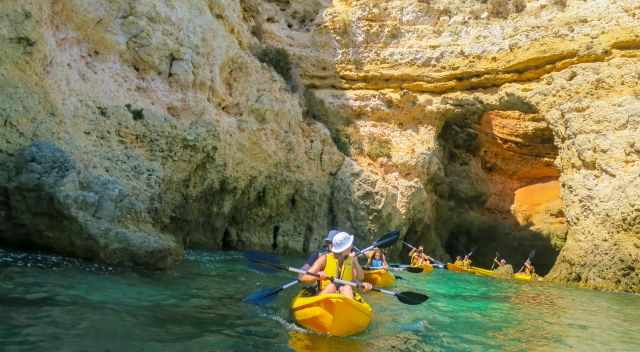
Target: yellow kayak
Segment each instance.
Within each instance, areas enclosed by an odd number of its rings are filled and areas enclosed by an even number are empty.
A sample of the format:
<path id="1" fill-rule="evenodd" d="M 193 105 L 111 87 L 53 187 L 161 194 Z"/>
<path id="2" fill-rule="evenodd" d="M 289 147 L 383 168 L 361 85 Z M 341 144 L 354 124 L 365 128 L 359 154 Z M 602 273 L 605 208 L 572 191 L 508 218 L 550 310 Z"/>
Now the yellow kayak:
<path id="1" fill-rule="evenodd" d="M 314 295 L 308 290 L 301 290 L 299 294 L 292 300 L 291 310 L 294 318 L 297 323 L 303 327 L 320 334 L 327 334 L 335 336 L 347 336 L 359 333 L 367 328 L 370 322 L 372 314 L 372 308 L 360 296 L 356 294 L 356 299 L 352 300 L 340 294 L 332 294 Z"/>
<path id="2" fill-rule="evenodd" d="M 471 270 L 472 268 L 474 274 L 481 276 L 494 277 L 496 276 L 496 272 L 492 270 L 480 268 L 478 267 L 471 267 Z"/>
<path id="3" fill-rule="evenodd" d="M 473 273 L 473 269 L 465 268 L 461 266 L 459 266 L 453 263 L 447 263 L 447 269 L 451 271 L 460 272 Z"/>
<path id="4" fill-rule="evenodd" d="M 384 269 L 377 269 L 373 270 L 364 270 L 364 281 L 370 283 L 374 286 L 379 288 L 383 288 L 391 286 L 395 283 L 395 278 L 388 270 Z"/>
<path id="5" fill-rule="evenodd" d="M 415 267 L 421 267 L 423 269 L 423 273 L 428 273 L 433 271 L 433 266 L 431 264 L 427 263 L 426 263 L 419 266 L 412 266 Z"/>
<path id="6" fill-rule="evenodd" d="M 541 281 L 545 280 L 540 276 L 536 274 L 530 275 L 531 274 L 521 273 L 517 273 L 513 275 L 514 280 L 515 279 L 525 281 Z"/>

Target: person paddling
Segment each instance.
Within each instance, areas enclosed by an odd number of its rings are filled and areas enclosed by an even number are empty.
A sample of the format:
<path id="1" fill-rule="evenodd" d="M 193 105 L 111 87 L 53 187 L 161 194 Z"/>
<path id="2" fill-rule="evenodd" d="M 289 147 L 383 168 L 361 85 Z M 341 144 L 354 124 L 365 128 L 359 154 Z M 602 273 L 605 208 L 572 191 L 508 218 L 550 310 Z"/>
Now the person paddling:
<path id="1" fill-rule="evenodd" d="M 524 264 L 520 271 L 518 273 L 524 272 L 525 274 L 533 276 L 534 274 L 535 276 L 535 268 L 531 262 L 530 259 L 527 259 Z"/>
<path id="2" fill-rule="evenodd" d="M 341 231 L 335 230 L 330 230 L 324 240 L 322 247 L 317 251 L 312 253 L 305 262 L 302 268 L 304 270 L 306 270 L 313 265 L 320 256 L 330 252 L 332 241 L 336 234 Z"/>
<path id="3" fill-rule="evenodd" d="M 335 235 L 341 231 L 335 230 L 330 230 L 324 240 L 322 246 L 319 250 L 312 253 L 305 262 L 301 269 L 306 271 L 311 267 L 320 256 L 330 252 L 332 241 Z M 303 274 L 299 274 L 297 279 L 302 280 Z"/>
<path id="4" fill-rule="evenodd" d="M 454 264 L 455 265 L 459 267 L 462 267 L 463 263 L 462 258 L 460 256 L 456 256 L 456 258 Z"/>
<path id="5" fill-rule="evenodd" d="M 373 251 L 372 255 L 368 258 L 367 266 L 371 268 L 372 269 L 388 269 L 388 264 L 386 260 L 386 258 L 381 249 L 376 247 Z"/>
<path id="6" fill-rule="evenodd" d="M 347 285 L 337 285 L 329 280 L 332 278 L 338 278 L 347 281 L 362 281 L 364 277 L 364 273 L 354 253 L 352 252 L 354 237 L 345 232 L 339 232 L 334 236 L 332 241 L 331 252 L 320 256 L 307 272 L 320 275 L 319 284 L 320 294 L 340 293 L 349 298 L 353 299 L 354 295 L 352 287 Z M 314 276 L 305 274 L 301 279 L 302 282 L 307 283 L 317 282 L 318 278 Z M 372 285 L 368 283 L 362 283 L 361 286 L 365 292 L 371 289 Z"/>
<path id="7" fill-rule="evenodd" d="M 496 259 L 498 258 L 494 258 L 494 261 L 497 265 L 494 271 L 498 276 L 506 278 L 510 278 L 513 274 L 513 267 L 503 258 L 499 260 Z"/>
<path id="8" fill-rule="evenodd" d="M 494 258 L 494 261 L 497 265 L 496 269 L 493 270 L 498 270 L 498 268 L 503 267 L 507 264 L 507 261 L 503 258 L 498 261 L 497 258 Z"/>
<path id="9" fill-rule="evenodd" d="M 465 268 L 471 268 L 472 261 L 469 254 L 465 255 L 462 261 L 462 266 Z"/>
<path id="10" fill-rule="evenodd" d="M 411 250 L 409 254 L 410 258 L 410 265 L 413 266 L 421 266 L 425 264 L 430 264 L 431 259 L 428 255 L 424 254 L 424 250 L 423 246 L 420 246 L 416 249 Z"/>

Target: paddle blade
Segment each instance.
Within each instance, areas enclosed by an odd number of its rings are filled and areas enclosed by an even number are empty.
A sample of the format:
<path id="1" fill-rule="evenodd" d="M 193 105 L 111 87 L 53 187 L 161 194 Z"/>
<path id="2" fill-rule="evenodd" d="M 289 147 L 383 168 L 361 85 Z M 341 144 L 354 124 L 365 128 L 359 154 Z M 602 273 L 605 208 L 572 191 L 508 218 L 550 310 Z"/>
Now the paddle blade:
<path id="1" fill-rule="evenodd" d="M 410 305 L 417 305 L 425 302 L 429 297 L 426 295 L 415 292 L 407 291 L 405 292 L 401 292 L 397 294 L 396 295 L 396 296 L 400 302 Z"/>
<path id="2" fill-rule="evenodd" d="M 258 305 L 264 305 L 272 302 L 279 292 L 283 290 L 280 286 L 280 288 L 265 288 L 255 292 L 246 297 L 242 300 L 243 302 Z"/>
<path id="3" fill-rule="evenodd" d="M 259 272 L 270 273 L 274 272 L 276 267 L 281 265 L 279 257 L 267 253 L 255 251 L 245 251 L 243 254 L 245 258 L 249 261 L 249 266 L 253 269 L 259 271 Z"/>
<path id="4" fill-rule="evenodd" d="M 397 275 L 394 275 L 395 279 L 398 280 L 406 280 L 402 277 Z"/>
<path id="5" fill-rule="evenodd" d="M 373 244 L 374 247 L 382 248 L 386 248 L 392 246 L 398 239 L 400 235 L 400 233 L 397 229 L 393 231 L 386 234 L 375 242 Z"/>
<path id="6" fill-rule="evenodd" d="M 536 252 L 535 249 L 531 251 L 528 258 L 530 259 L 534 259 L 532 258 L 534 257 Z"/>
<path id="7" fill-rule="evenodd" d="M 423 267 L 415 267 L 409 266 L 404 269 L 407 271 L 413 273 L 422 273 L 424 271 Z"/>

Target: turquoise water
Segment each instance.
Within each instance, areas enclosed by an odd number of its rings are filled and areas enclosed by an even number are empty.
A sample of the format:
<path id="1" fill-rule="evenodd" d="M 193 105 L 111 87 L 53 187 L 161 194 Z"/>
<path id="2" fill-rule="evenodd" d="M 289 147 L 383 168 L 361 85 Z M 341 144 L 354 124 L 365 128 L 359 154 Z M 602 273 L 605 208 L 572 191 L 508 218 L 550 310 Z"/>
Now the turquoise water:
<path id="1" fill-rule="evenodd" d="M 373 294 L 366 296 L 375 311 L 372 324 L 363 334 L 348 338 L 335 338 L 309 334 L 292 323 L 287 307 L 297 289 L 291 287 L 266 308 L 243 304 L 241 299 L 255 290 L 288 282 L 292 277 L 287 274 L 266 274 L 248 271 L 240 252 L 189 252 L 186 261 L 171 272 L 140 272 L 95 265 L 59 257 L 0 250 L 0 351 L 352 351 L 638 351 L 640 344 L 640 296 L 606 293 L 547 284 L 531 284 L 497 280 L 444 271 L 422 274 L 402 273 L 395 289 L 425 292 L 431 299 L 419 306 L 407 306 L 388 296 Z M 300 264 L 302 259 L 289 258 L 291 264 Z"/>

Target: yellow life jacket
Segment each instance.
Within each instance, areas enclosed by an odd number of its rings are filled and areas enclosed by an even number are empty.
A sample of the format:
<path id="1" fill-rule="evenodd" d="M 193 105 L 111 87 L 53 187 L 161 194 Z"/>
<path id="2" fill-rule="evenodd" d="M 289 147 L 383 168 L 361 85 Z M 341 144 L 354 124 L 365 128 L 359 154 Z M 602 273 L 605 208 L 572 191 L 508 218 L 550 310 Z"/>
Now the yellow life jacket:
<path id="1" fill-rule="evenodd" d="M 342 267 L 338 273 L 338 260 L 333 253 L 326 254 L 326 260 L 325 267 L 323 271 L 328 276 L 341 279 L 347 281 L 353 281 L 353 274 L 352 257 L 350 256 L 345 259 L 342 266 Z M 329 280 L 320 280 L 320 289 L 323 289 L 331 283 Z"/>
<path id="2" fill-rule="evenodd" d="M 420 255 L 416 253 L 411 256 L 410 266 L 419 266 L 420 264 Z"/>

